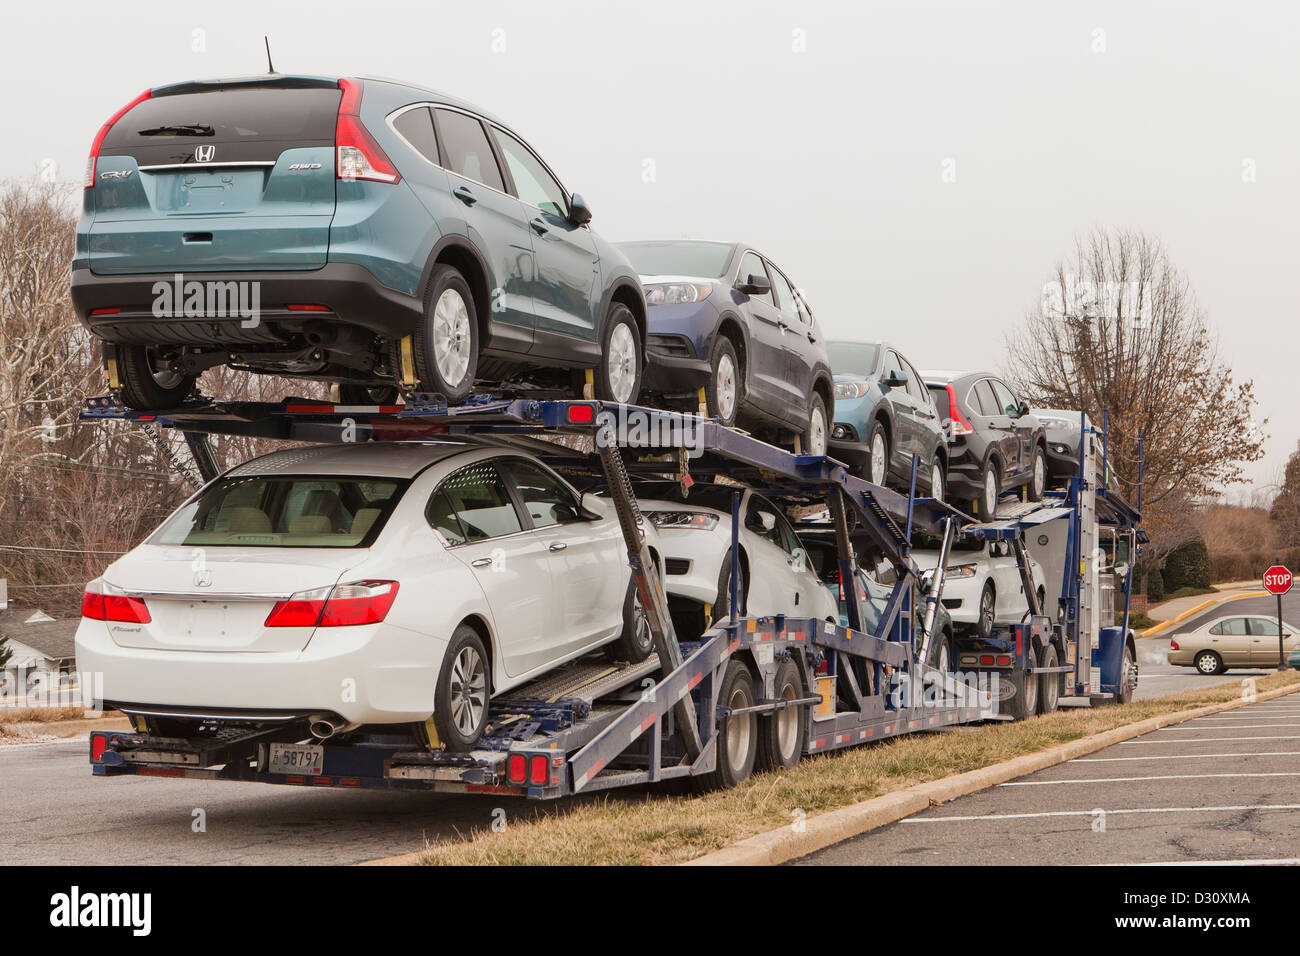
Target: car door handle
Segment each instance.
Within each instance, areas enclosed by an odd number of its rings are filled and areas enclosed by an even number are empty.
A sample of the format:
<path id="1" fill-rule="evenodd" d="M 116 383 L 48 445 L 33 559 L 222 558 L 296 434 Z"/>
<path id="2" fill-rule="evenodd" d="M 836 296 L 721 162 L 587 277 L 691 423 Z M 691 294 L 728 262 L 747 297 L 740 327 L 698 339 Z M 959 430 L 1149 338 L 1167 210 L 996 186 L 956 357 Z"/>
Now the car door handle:
<path id="1" fill-rule="evenodd" d="M 554 542 L 549 545 L 549 550 L 552 552 L 559 552 L 565 550 L 567 547 L 567 543 L 563 542 Z"/>
<path id="2" fill-rule="evenodd" d="M 472 206 L 478 201 L 477 198 L 469 188 L 465 186 L 460 186 L 453 190 L 453 194 L 468 206 Z"/>
<path id="3" fill-rule="evenodd" d="M 470 566 L 477 568 L 490 567 L 493 562 L 493 558 L 489 557 L 484 557 L 473 560 Z"/>
<path id="4" fill-rule="evenodd" d="M 549 227 L 541 217 L 537 217 L 530 221 L 531 228 L 539 235 L 544 235 L 549 231 Z"/>

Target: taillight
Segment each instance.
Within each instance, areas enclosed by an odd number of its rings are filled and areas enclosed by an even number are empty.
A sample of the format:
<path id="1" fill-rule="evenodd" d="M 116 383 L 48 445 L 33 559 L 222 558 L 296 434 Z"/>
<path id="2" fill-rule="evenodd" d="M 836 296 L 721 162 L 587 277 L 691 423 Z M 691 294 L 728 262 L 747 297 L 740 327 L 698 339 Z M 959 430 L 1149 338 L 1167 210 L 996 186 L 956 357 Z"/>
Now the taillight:
<path id="1" fill-rule="evenodd" d="M 595 419 L 595 410 L 593 405 L 582 403 L 575 403 L 568 406 L 566 416 L 569 423 L 576 424 L 582 424 L 593 423 Z"/>
<path id="2" fill-rule="evenodd" d="M 123 594 L 113 593 L 101 582 L 92 582 L 83 593 L 81 612 L 83 617 L 94 620 L 144 624 L 151 623 L 151 617 L 144 600 Z"/>
<path id="3" fill-rule="evenodd" d="M 316 589 L 297 593 L 275 604 L 264 623 L 265 627 L 318 627 L 360 625 L 378 623 L 384 620 L 391 607 L 399 588 L 399 582 L 373 580 Z"/>
<path id="4" fill-rule="evenodd" d="M 954 437 L 972 434 L 974 429 L 962 413 L 956 397 L 955 390 L 952 384 L 947 384 L 945 387 L 949 397 L 951 432 Z"/>
<path id="5" fill-rule="evenodd" d="M 543 754 L 531 756 L 529 763 L 529 782 L 534 785 L 543 785 L 548 784 L 550 779 L 549 770 L 549 757 Z"/>
<path id="6" fill-rule="evenodd" d="M 525 754 L 510 754 L 507 760 L 507 782 L 513 785 L 523 785 L 527 780 L 527 758 Z"/>
<path id="7" fill-rule="evenodd" d="M 980 666 L 992 666 L 994 662 L 994 659 L 992 655 L 982 655 L 979 659 Z"/>
<path id="8" fill-rule="evenodd" d="M 1181 650 L 1176 640 L 1171 640 L 1170 645 L 1170 650 L 1175 651 Z"/>
<path id="9" fill-rule="evenodd" d="M 546 786 L 550 784 L 550 757 L 546 754 L 536 754 L 510 753 L 507 759 L 507 783 L 514 786 L 532 785 L 537 786 Z"/>
<path id="10" fill-rule="evenodd" d="M 308 311 L 327 312 L 331 311 L 330 307 L 318 304 L 300 304 L 295 303 L 284 306 L 288 311 Z"/>
<path id="11" fill-rule="evenodd" d="M 1012 663 L 1012 658 L 1008 655 L 998 655 L 996 661 L 998 667 L 1009 667 Z"/>
<path id="12" fill-rule="evenodd" d="M 97 160 L 103 140 L 113 125 L 134 107 L 151 96 L 151 89 L 145 91 L 115 113 L 100 129 L 94 139 L 87 162 L 84 188 L 89 189 L 94 187 Z"/>
<path id="13" fill-rule="evenodd" d="M 95 733 L 91 735 L 91 748 L 90 757 L 92 762 L 99 762 L 107 749 L 109 738 L 106 733 Z"/>
<path id="14" fill-rule="evenodd" d="M 344 180 L 365 180 L 396 184 L 402 177 L 362 123 L 359 115 L 362 87 L 360 80 L 339 79 L 339 86 L 342 91 L 336 127 L 336 178 Z"/>
<path id="15" fill-rule="evenodd" d="M 372 624 L 383 621 L 392 605 L 399 588 L 398 581 L 364 581 L 359 583 L 336 586 L 325 606 L 318 626 L 342 626 Z"/>

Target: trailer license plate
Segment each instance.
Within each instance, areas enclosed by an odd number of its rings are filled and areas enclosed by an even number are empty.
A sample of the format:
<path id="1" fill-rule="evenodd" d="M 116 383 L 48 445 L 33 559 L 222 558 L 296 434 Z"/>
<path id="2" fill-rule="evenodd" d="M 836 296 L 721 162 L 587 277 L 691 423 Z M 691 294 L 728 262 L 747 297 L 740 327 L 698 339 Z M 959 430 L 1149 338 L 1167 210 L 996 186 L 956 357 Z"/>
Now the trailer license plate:
<path id="1" fill-rule="evenodd" d="M 324 748 L 317 745 L 297 745 L 273 743 L 270 748 L 269 772 L 279 774 L 310 774 L 317 775 L 322 773 Z"/>

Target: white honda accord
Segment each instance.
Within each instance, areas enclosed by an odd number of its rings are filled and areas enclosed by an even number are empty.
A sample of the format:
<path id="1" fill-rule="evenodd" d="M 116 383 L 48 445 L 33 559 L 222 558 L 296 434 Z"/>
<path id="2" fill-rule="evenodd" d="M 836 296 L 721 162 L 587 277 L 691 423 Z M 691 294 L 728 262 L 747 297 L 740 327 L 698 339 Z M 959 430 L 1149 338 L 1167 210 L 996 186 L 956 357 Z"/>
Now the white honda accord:
<path id="1" fill-rule="evenodd" d="M 318 738 L 364 725 L 415 723 L 448 750 L 468 750 L 484 732 L 490 699 L 563 662 L 605 645 L 612 658 L 639 661 L 650 654 L 653 642 L 631 578 L 619 523 L 610 502 L 579 492 L 539 461 L 515 450 L 453 442 L 323 445 L 275 452 L 235 467 L 194 495 L 145 542 L 107 567 L 86 589 L 76 643 L 79 670 L 103 673 L 105 701 L 143 719 L 306 719 Z"/>
<path id="2" fill-rule="evenodd" d="M 658 531 L 665 569 L 665 589 L 670 595 L 710 608 L 713 621 L 729 615 L 730 599 L 732 496 L 740 494 L 738 606 L 741 614 L 757 617 L 780 614 L 839 621 L 839 607 L 811 566 L 789 521 L 771 501 L 751 489 L 712 483 L 695 483 L 684 495 L 677 481 L 642 482 L 637 491 L 641 509 Z"/>

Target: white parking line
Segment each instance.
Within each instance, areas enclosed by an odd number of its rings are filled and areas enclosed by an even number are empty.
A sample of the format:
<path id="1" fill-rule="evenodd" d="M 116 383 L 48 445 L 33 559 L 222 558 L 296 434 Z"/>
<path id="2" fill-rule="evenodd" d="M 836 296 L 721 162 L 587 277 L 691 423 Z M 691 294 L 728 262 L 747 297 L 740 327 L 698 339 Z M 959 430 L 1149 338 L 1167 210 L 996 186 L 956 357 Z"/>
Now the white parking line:
<path id="1" fill-rule="evenodd" d="M 1289 866 L 1300 865 L 1300 858 L 1273 858 L 1275 859 L 1211 860 L 1184 860 L 1161 862 L 1137 862 L 1088 864 L 1092 866 L 1111 866 L 1142 867 L 1153 866 L 1157 867 L 1182 866 L 1222 866 L 1226 867 L 1243 866 Z"/>
<path id="2" fill-rule="evenodd" d="M 1252 757 L 1275 756 L 1300 756 L 1300 751 L 1289 751 L 1287 752 L 1241 752 L 1198 754 L 1166 755 L 1102 758 L 1082 757 L 1069 762 L 1111 762 L 1153 760 L 1199 759 L 1225 757 Z"/>
<path id="3" fill-rule="evenodd" d="M 997 786 L 1001 787 L 1032 786 L 1072 784 L 1084 784 L 1186 779 L 1269 777 L 1299 777 L 1300 772 L 1242 772 L 1234 773 L 1159 775 L 1110 778 L 1088 778 L 1049 780 L 1022 781 L 1008 782 Z"/>
<path id="4" fill-rule="evenodd" d="M 1064 817 L 1092 817 L 1100 810 L 1108 816 L 1156 813 L 1199 813 L 1280 810 L 1300 810 L 1300 804 L 1283 805 L 1247 805 L 1204 807 L 1164 807 L 1117 809 L 1099 808 L 1092 810 L 1049 811 L 1026 813 L 998 814 L 975 816 L 916 817 L 903 819 L 900 823 L 911 824 L 947 822 L 964 822 L 1035 818 Z"/>
<path id="5" fill-rule="evenodd" d="M 1188 726 L 1187 725 L 1162 728 L 1162 730 L 1175 731 L 1202 731 L 1206 730 L 1217 731 L 1248 729 L 1298 729 L 1285 724 L 1268 723 L 1266 724 L 1239 724 L 1217 725 L 1211 728 Z"/>
<path id="6" fill-rule="evenodd" d="M 1133 740 L 1120 742 L 1115 745 L 1145 745 L 1182 744 L 1211 742 L 1265 740 L 1298 740 L 1300 736 L 1294 735 L 1287 736 L 1271 735 L 1263 735 L 1259 736 L 1249 735 L 1240 737 L 1219 737 L 1175 740 Z"/>

